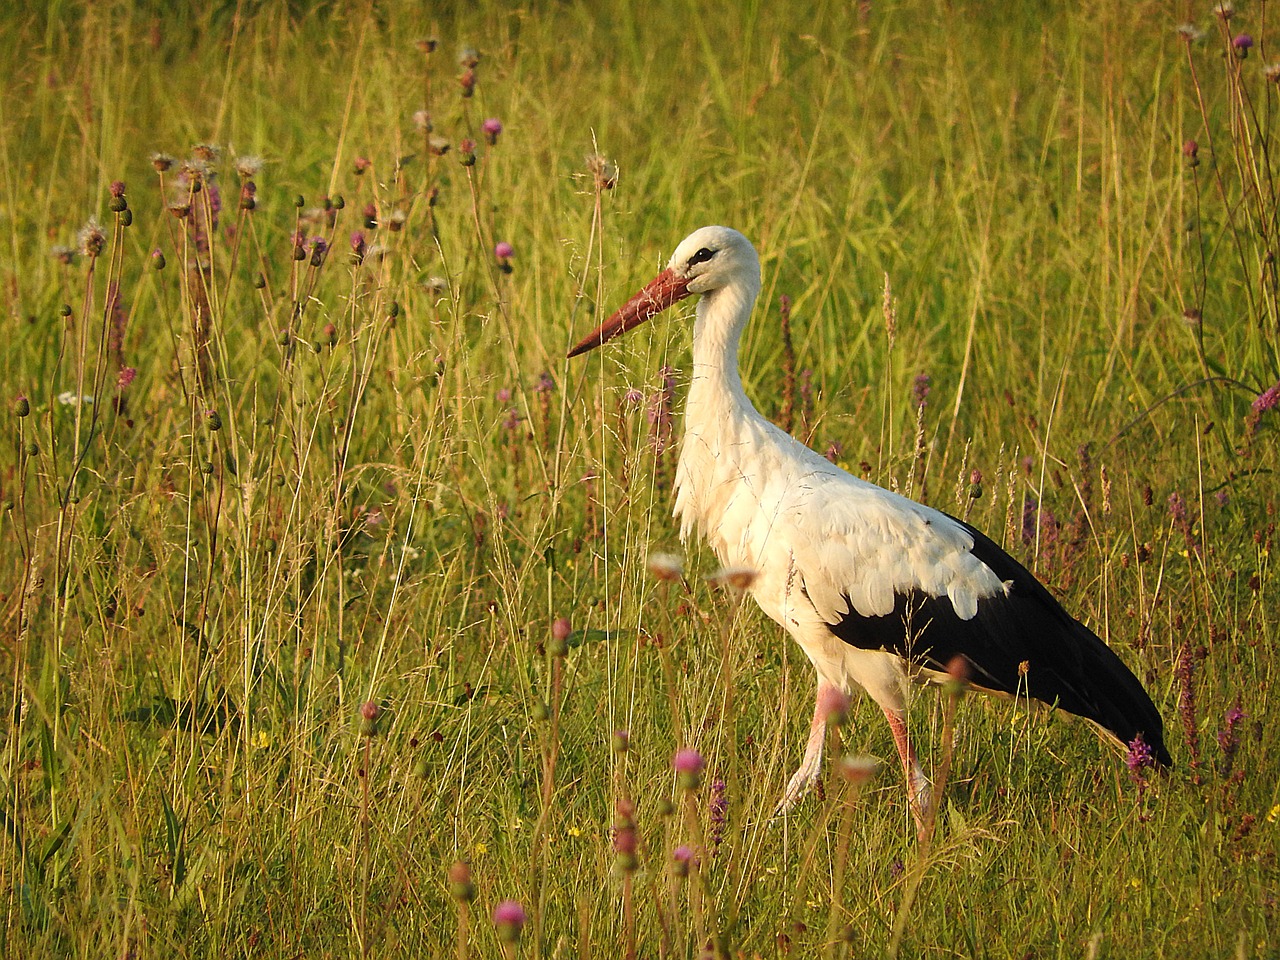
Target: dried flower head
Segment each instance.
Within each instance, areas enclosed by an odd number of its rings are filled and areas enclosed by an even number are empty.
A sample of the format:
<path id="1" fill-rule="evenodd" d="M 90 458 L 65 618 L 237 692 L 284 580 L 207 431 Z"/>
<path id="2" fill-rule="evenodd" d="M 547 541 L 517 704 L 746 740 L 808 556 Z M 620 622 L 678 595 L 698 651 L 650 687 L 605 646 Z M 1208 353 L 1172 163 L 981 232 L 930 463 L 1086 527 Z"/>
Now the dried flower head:
<path id="1" fill-rule="evenodd" d="M 481 55 L 475 48 L 468 46 L 464 46 L 459 50 L 458 57 L 458 64 L 465 69 L 474 69 L 480 61 Z"/>
<path id="2" fill-rule="evenodd" d="M 415 126 L 421 133 L 431 133 L 433 129 L 432 119 L 431 115 L 428 111 L 420 109 L 412 114 L 412 119 Z"/>
<path id="3" fill-rule="evenodd" d="M 1219 2 L 1213 9 L 1213 13 L 1224 21 L 1228 21 L 1234 16 L 1235 12 L 1234 4 L 1230 2 Z"/>
<path id="4" fill-rule="evenodd" d="M 256 177 L 262 170 L 264 163 L 261 157 L 250 155 L 236 157 L 233 167 L 236 173 L 241 179 L 247 180 Z"/>
<path id="5" fill-rule="evenodd" d="M 419 51 L 426 55 L 430 55 L 437 49 L 439 41 L 435 36 L 420 38 L 415 41 L 415 45 Z"/>
<path id="6" fill-rule="evenodd" d="M 846 755 L 837 763 L 837 769 L 840 775 L 855 786 L 860 787 L 866 784 L 876 776 L 879 770 L 879 763 L 874 757 Z"/>
<path id="7" fill-rule="evenodd" d="M 1265 66 L 1262 71 L 1265 79 L 1270 82 L 1280 84 L 1280 63 L 1272 63 Z"/>
<path id="8" fill-rule="evenodd" d="M 164 172 L 170 169 L 175 162 L 175 158 L 165 153 L 155 152 L 150 155 L 150 161 L 154 168 L 159 172 Z"/>
<path id="9" fill-rule="evenodd" d="M 677 581 L 683 578 L 683 559 L 678 555 L 670 553 L 659 552 L 650 555 L 647 561 L 648 570 L 657 580 L 665 582 Z"/>
<path id="10" fill-rule="evenodd" d="M 587 156 L 585 161 L 588 172 L 592 175 L 596 188 L 602 191 L 612 190 L 617 184 L 618 172 L 615 163 L 596 152 Z"/>
<path id="11" fill-rule="evenodd" d="M 729 566 L 720 568 L 708 577 L 708 581 L 715 585 L 741 592 L 749 590 L 755 583 L 759 576 L 759 572 L 753 568 L 742 566 Z"/>
<path id="12" fill-rule="evenodd" d="M 106 243 L 106 233 L 95 218 L 90 218 L 77 234 L 78 247 L 82 255 L 95 259 L 102 253 Z"/>
<path id="13" fill-rule="evenodd" d="M 221 150 L 217 145 L 209 143 L 198 143 L 192 147 L 192 157 L 209 164 L 217 163 L 220 156 Z"/>
<path id="14" fill-rule="evenodd" d="M 1200 30 L 1194 23 L 1186 22 L 1178 25 L 1177 31 L 1184 41 L 1188 43 L 1198 42 L 1205 36 L 1204 31 Z"/>

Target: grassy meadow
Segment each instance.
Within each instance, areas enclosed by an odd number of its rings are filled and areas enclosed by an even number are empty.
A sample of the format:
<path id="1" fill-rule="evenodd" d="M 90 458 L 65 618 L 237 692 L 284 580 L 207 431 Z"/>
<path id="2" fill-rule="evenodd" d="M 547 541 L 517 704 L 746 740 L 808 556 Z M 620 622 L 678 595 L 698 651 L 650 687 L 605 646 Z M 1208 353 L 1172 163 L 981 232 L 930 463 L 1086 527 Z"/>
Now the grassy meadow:
<path id="1" fill-rule="evenodd" d="M 911 2 L 418 4 L 69 0 L 9 5 L 0 17 L 11 73 L 0 94 L 0 423 L 0 688 L 0 953 L 14 957 L 1280 957 L 1280 710 L 1275 539 L 1280 379 L 1279 93 L 1267 4 L 1023 4 Z M 566 362 L 565 350 L 655 272 L 685 234 L 708 222 L 738 227 L 760 248 L 765 286 L 743 346 L 743 381 L 762 411 L 852 471 L 969 520 L 1026 563 L 1142 677 L 1164 716 L 1175 767 L 1167 777 L 1129 764 L 1071 718 L 1017 702 L 918 694 L 910 726 L 945 795 L 932 839 L 917 840 L 888 726 L 870 700 L 855 702 L 828 755 L 881 761 L 828 763 L 823 786 L 783 819 L 770 814 L 803 750 L 815 680 L 801 652 L 751 605 L 710 579 L 717 562 L 701 543 L 680 544 L 669 511 L 689 353 L 691 303 L 585 358 Z M 676 776 L 672 756 L 687 747 L 704 757 L 702 776 Z M 677 554 L 684 576 L 655 577 L 653 555 Z"/>

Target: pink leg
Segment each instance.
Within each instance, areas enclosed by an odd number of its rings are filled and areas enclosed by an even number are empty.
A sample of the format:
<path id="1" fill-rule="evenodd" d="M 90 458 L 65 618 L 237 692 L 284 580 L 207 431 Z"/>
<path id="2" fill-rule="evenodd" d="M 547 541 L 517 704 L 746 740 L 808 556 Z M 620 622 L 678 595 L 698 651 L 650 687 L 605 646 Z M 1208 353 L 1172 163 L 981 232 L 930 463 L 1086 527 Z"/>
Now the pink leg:
<path id="1" fill-rule="evenodd" d="M 784 793 L 775 810 L 775 816 L 786 812 L 804 795 L 816 780 L 820 772 L 828 716 L 832 708 L 832 703 L 842 697 L 847 704 L 847 697 L 836 687 L 819 677 L 814 713 L 801 765 L 792 776 Z"/>
<path id="2" fill-rule="evenodd" d="M 917 824 L 918 831 L 923 835 L 930 815 L 933 802 L 932 786 L 921 767 L 910 741 L 906 722 L 901 714 L 884 708 L 885 715 L 891 728 L 907 781 L 909 799 L 913 815 Z"/>

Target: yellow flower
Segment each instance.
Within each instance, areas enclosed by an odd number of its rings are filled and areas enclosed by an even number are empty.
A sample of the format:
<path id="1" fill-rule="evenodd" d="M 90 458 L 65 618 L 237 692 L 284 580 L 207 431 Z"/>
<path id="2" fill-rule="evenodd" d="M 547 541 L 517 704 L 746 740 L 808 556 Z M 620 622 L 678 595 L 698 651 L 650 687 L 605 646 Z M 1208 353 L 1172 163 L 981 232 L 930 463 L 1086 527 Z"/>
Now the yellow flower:
<path id="1" fill-rule="evenodd" d="M 1267 821 L 1270 823 L 1275 823 L 1280 817 L 1280 803 L 1271 808 L 1267 816 Z"/>
<path id="2" fill-rule="evenodd" d="M 253 745 L 255 748 L 262 749 L 272 746 L 272 739 L 270 735 L 266 730 L 259 728 L 255 733 L 253 737 Z"/>
<path id="3" fill-rule="evenodd" d="M 488 853 L 488 845 L 482 842 L 475 843 L 474 851 L 477 856 L 481 856 Z"/>
<path id="4" fill-rule="evenodd" d="M 568 836 L 576 838 L 581 836 L 581 832 L 580 828 L 576 827 L 569 827 L 566 832 L 567 832 Z"/>

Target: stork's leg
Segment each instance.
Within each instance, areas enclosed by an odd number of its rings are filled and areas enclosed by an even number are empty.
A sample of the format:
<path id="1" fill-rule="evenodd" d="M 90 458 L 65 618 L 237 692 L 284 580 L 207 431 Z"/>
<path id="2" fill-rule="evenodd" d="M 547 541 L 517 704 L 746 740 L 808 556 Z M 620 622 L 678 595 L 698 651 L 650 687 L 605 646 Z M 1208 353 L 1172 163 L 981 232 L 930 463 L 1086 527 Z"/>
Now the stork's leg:
<path id="1" fill-rule="evenodd" d="M 838 688 L 819 677 L 814 713 L 804 754 L 801 764 L 792 776 L 784 793 L 775 810 L 775 815 L 779 815 L 790 809 L 808 790 L 819 776 L 826 733 L 826 724 L 833 696 L 843 694 Z"/>
<path id="2" fill-rule="evenodd" d="M 927 830 L 927 825 L 932 818 L 933 794 L 932 785 L 922 769 L 910 740 L 906 722 L 902 713 L 886 708 L 882 708 L 891 728 L 907 781 L 910 806 L 917 825 L 918 833 L 923 837 Z"/>

